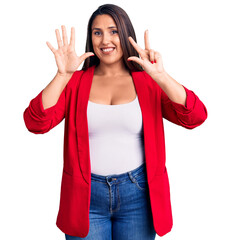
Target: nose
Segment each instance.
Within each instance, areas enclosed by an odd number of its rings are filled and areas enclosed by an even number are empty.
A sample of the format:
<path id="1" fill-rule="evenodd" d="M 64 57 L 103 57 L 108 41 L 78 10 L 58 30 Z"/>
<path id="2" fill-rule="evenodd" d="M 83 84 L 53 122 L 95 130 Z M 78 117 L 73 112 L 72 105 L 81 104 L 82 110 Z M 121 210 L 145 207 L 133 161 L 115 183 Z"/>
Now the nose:
<path id="1" fill-rule="evenodd" d="M 104 33 L 102 38 L 102 42 L 105 46 L 106 45 L 109 43 L 110 43 L 110 39 L 111 39 L 109 34 L 108 33 Z"/>

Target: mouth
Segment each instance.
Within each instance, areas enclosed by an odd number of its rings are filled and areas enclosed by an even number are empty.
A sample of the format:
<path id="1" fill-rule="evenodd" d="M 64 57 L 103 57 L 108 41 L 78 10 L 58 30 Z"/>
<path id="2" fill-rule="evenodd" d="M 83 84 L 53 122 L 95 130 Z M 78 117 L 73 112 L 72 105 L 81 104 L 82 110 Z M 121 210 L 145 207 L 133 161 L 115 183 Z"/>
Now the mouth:
<path id="1" fill-rule="evenodd" d="M 115 48 L 116 47 L 110 47 L 106 48 L 100 48 L 102 53 L 107 54 L 109 54 L 113 52 Z"/>

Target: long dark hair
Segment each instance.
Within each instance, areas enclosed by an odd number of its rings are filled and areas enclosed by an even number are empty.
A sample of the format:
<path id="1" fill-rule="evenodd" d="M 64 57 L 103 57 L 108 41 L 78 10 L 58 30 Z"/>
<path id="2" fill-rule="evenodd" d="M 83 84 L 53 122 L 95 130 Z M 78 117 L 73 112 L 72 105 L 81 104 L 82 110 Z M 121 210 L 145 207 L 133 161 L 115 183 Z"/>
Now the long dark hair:
<path id="1" fill-rule="evenodd" d="M 97 10 L 92 14 L 89 20 L 87 30 L 87 38 L 85 51 L 88 52 L 94 52 L 93 46 L 92 43 L 92 24 L 96 16 L 106 14 L 110 15 L 116 23 L 120 40 L 121 47 L 123 52 L 123 61 L 125 65 L 126 68 L 131 71 L 143 71 L 142 67 L 140 65 L 133 61 L 127 62 L 127 58 L 131 56 L 135 56 L 139 57 L 139 55 L 135 49 L 131 44 L 128 39 L 129 35 L 130 36 L 137 42 L 135 32 L 132 24 L 129 17 L 125 11 L 121 8 L 120 7 L 113 4 L 105 4 L 100 6 L 99 6 Z M 82 70 L 86 70 L 90 67 L 94 65 L 98 66 L 100 62 L 99 58 L 95 55 L 86 59 L 85 60 L 83 65 Z"/>

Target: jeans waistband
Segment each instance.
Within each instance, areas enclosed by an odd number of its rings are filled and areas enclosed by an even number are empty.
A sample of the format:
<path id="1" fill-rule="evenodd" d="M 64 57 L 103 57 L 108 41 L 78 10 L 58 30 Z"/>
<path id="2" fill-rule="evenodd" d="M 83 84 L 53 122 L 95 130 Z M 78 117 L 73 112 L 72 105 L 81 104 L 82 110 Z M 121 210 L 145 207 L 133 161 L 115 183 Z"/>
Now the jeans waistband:
<path id="1" fill-rule="evenodd" d="M 120 182 L 125 180 L 131 177 L 131 176 L 133 177 L 137 175 L 142 172 L 146 172 L 146 164 L 145 162 L 137 168 L 131 171 L 125 172 L 127 173 L 117 174 L 109 175 L 105 176 L 99 175 L 92 173 L 91 174 L 91 179 L 94 180 L 102 182 Z"/>

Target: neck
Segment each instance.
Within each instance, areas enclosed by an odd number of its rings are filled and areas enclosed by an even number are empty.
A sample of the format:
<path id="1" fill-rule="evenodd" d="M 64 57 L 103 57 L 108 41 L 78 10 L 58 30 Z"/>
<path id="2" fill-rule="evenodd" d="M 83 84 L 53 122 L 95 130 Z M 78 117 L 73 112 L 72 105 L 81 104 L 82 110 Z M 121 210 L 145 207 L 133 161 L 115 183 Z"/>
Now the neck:
<path id="1" fill-rule="evenodd" d="M 95 70 L 95 74 L 107 77 L 116 76 L 127 74 L 129 73 L 129 70 L 127 69 L 122 61 L 119 62 L 111 64 L 106 64 L 102 62 L 97 66 Z"/>

